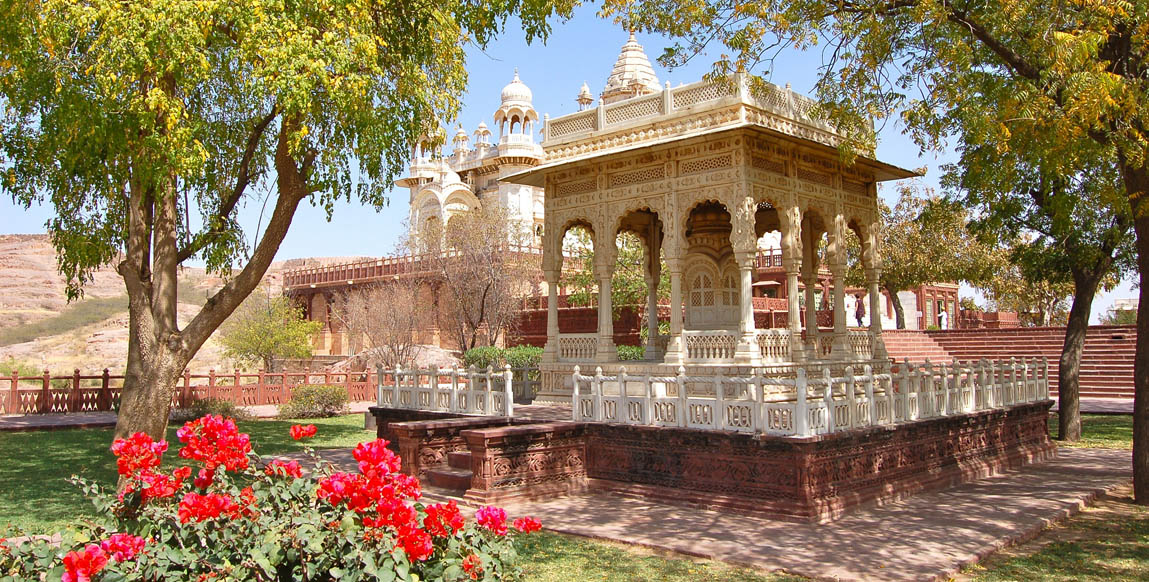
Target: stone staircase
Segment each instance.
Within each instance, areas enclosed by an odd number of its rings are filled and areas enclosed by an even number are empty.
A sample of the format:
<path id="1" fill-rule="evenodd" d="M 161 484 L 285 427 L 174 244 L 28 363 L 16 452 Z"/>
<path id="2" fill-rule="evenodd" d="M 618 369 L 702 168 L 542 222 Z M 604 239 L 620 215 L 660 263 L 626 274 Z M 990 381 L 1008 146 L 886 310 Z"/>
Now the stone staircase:
<path id="1" fill-rule="evenodd" d="M 1056 390 L 1059 359 L 1064 341 L 1064 328 L 1059 327 L 1014 329 L 929 331 L 924 333 L 953 357 L 963 361 L 985 358 L 997 359 L 1044 356 L 1048 359 L 1050 367 L 1051 391 Z M 1088 329 L 1081 364 L 1080 390 L 1083 397 L 1131 398 L 1133 394 L 1133 367 L 1137 335 L 1134 326 L 1093 326 Z"/>
<path id="2" fill-rule="evenodd" d="M 427 469 L 425 482 L 431 486 L 438 489 L 440 494 L 452 497 L 462 497 L 465 492 L 471 485 L 472 474 L 471 464 L 472 454 L 468 451 L 460 451 L 447 453 L 447 462 Z"/>
<path id="3" fill-rule="evenodd" d="M 927 359 L 935 363 L 951 361 L 953 356 L 930 336 L 917 330 L 883 330 L 882 335 L 889 357 L 897 362 L 901 362 L 908 358 L 912 362 L 921 362 Z"/>

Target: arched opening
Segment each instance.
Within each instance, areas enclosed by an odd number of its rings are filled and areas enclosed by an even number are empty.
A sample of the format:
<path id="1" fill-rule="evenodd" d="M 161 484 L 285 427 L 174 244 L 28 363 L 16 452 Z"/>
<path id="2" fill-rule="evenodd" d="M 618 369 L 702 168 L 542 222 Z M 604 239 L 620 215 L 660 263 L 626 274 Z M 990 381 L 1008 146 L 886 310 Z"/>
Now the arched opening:
<path id="1" fill-rule="evenodd" d="M 695 206 L 688 215 L 685 234 L 686 248 L 684 265 L 685 301 L 685 329 L 689 331 L 702 330 L 725 330 L 733 333 L 738 330 L 740 319 L 739 275 L 730 241 L 730 233 L 732 229 L 731 215 L 724 205 L 712 200 Z"/>
<path id="2" fill-rule="evenodd" d="M 619 338 L 620 345 L 643 346 L 642 359 L 660 359 L 664 353 L 669 336 L 669 312 L 664 323 L 660 323 L 659 310 L 660 301 L 668 301 L 670 293 L 669 272 L 666 267 L 662 250 L 663 224 L 657 213 L 649 209 L 628 211 L 619 221 L 615 239 L 617 254 L 612 282 L 612 303 L 615 307 L 616 319 L 626 318 L 624 329 L 638 331 Z M 638 351 L 628 352 L 624 348 L 619 357 L 638 358 Z"/>

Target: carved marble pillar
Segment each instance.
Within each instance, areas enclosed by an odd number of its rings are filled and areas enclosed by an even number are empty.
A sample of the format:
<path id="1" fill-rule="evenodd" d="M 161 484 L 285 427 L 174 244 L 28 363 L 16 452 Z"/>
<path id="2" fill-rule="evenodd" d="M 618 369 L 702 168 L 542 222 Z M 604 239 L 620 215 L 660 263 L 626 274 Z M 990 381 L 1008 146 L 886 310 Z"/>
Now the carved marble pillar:
<path id="1" fill-rule="evenodd" d="M 810 359 L 816 359 L 821 357 L 819 345 L 819 328 L 817 319 L 816 290 L 818 279 L 819 264 L 817 254 L 816 236 L 807 218 L 803 226 L 802 233 L 802 255 L 801 278 L 804 286 L 806 325 L 806 344 L 808 348 Z"/>
<path id="2" fill-rule="evenodd" d="M 790 347 L 791 361 L 802 362 L 806 360 L 802 345 L 798 282 L 799 270 L 802 261 L 801 256 L 803 251 L 801 241 L 801 211 L 795 203 L 791 202 L 784 212 L 781 222 L 782 231 L 781 244 L 783 265 L 787 278 L 788 324 L 790 335 Z"/>
<path id="3" fill-rule="evenodd" d="M 882 332 L 880 305 L 880 291 L 879 284 L 882 267 L 882 262 L 878 248 L 878 242 L 880 235 L 880 224 L 876 221 L 867 228 L 862 239 L 862 260 L 865 271 L 867 287 L 870 298 L 870 320 L 869 333 L 871 338 L 872 352 L 871 358 L 875 360 L 887 360 L 889 356 L 884 344 Z M 896 296 L 892 297 L 892 301 L 897 300 Z"/>
<path id="4" fill-rule="evenodd" d="M 757 365 L 760 361 L 760 351 L 757 344 L 752 297 L 753 272 L 755 268 L 757 241 L 755 222 L 757 205 L 751 197 L 745 195 L 747 191 L 743 188 L 739 199 L 735 200 L 732 209 L 732 228 L 730 236 L 731 245 L 739 271 L 739 338 L 735 352 L 735 363 L 745 365 Z"/>
<path id="5" fill-rule="evenodd" d="M 617 253 L 617 246 L 613 235 L 605 235 L 596 237 L 595 250 L 595 275 L 599 285 L 598 330 L 598 342 L 596 348 L 596 361 L 605 363 L 617 362 L 617 350 L 613 341 L 614 332 L 612 298 L 612 278 L 616 263 Z"/>
<path id="6" fill-rule="evenodd" d="M 831 229 L 830 260 L 830 269 L 832 274 L 834 299 L 834 334 L 832 356 L 836 359 L 849 359 L 853 357 L 849 342 L 845 306 L 846 247 L 844 238 L 846 226 L 843 216 L 839 213 L 835 218 Z"/>
<path id="7" fill-rule="evenodd" d="M 547 269 L 544 274 L 548 289 L 547 339 L 542 356 L 542 361 L 552 363 L 558 361 L 559 348 L 558 299 L 559 270 Z"/>
<path id="8" fill-rule="evenodd" d="M 668 364 L 682 364 L 685 358 L 685 349 L 683 337 L 683 325 L 682 260 L 676 256 L 675 257 L 667 256 L 666 261 L 669 274 L 671 291 L 670 306 L 670 335 L 663 361 Z"/>
<path id="9" fill-rule="evenodd" d="M 644 273 L 648 291 L 646 311 L 647 342 L 644 354 L 644 360 L 657 360 L 661 354 L 657 344 L 658 336 L 658 289 L 661 273 L 661 267 L 659 259 L 658 245 L 649 243 L 646 255 Z"/>

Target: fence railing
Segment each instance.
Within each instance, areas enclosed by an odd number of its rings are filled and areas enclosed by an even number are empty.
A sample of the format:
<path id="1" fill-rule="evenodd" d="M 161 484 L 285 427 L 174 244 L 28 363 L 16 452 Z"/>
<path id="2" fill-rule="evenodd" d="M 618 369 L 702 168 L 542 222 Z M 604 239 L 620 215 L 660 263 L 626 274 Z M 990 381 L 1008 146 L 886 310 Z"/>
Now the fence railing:
<path id="1" fill-rule="evenodd" d="M 240 406 L 277 405 L 289 401 L 292 387 L 304 384 L 324 384 L 345 386 L 351 401 L 369 401 L 373 399 L 372 387 L 379 382 L 374 372 L 324 372 L 302 371 L 293 372 L 221 373 L 212 370 L 205 374 L 183 373 L 172 395 L 172 408 L 188 407 L 196 400 L 209 398 L 226 400 Z M 124 375 L 112 375 L 106 368 L 100 375 L 86 375 L 77 370 L 69 375 L 54 375 L 47 371 L 37 376 L 22 376 L 15 374 L 0 379 L 0 414 L 41 414 L 107 411 L 116 409 L 124 384 Z"/>
<path id="2" fill-rule="evenodd" d="M 507 365 L 501 370 L 495 370 L 492 366 L 483 371 L 475 368 L 442 370 L 435 368 L 385 371 L 382 366 L 377 367 L 377 378 L 391 377 L 390 385 L 382 381 L 377 385 L 377 406 L 389 408 L 493 416 L 513 416 L 515 372 Z"/>
<path id="3" fill-rule="evenodd" d="M 673 376 L 628 376 L 624 366 L 616 376 L 605 376 L 599 367 L 593 376 L 583 375 L 576 365 L 573 375 L 572 419 L 580 421 L 720 430 L 787 436 L 808 436 L 968 413 L 1048 399 L 1048 361 L 1036 360 L 985 361 L 934 365 L 927 360 L 923 365 L 900 364 L 890 373 L 875 373 L 866 365 L 859 376 L 848 366 L 842 376 L 833 377 L 827 367 L 820 376 L 809 377 L 805 368 L 798 367 L 793 379 L 758 375 L 744 377 L 708 376 L 687 376 L 683 367 Z"/>

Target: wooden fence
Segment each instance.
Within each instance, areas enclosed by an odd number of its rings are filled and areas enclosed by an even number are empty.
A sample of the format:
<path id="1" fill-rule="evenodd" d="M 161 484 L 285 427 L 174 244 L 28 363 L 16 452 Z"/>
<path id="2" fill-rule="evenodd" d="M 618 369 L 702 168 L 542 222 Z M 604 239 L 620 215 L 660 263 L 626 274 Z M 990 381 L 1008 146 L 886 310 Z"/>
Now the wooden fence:
<path id="1" fill-rule="evenodd" d="M 211 369 L 207 374 L 184 373 L 173 395 L 172 408 L 186 407 L 197 400 L 209 398 L 226 400 L 240 406 L 277 405 L 289 401 L 292 387 L 303 384 L 344 386 L 351 402 L 377 400 L 376 387 L 381 383 L 375 370 L 348 373 L 301 371 L 295 372 L 219 373 Z M 0 379 L 0 415 L 18 415 L 106 411 L 116 409 L 123 386 L 124 376 L 110 374 L 107 368 L 100 375 L 84 375 L 78 369 L 67 375 L 54 375 L 47 371 L 37 376 L 21 376 L 16 373 Z M 537 369 L 514 368 L 513 395 L 518 403 L 529 401 L 538 390 L 539 383 Z M 394 384 L 393 372 L 385 371 L 382 384 Z"/>
<path id="2" fill-rule="evenodd" d="M 261 371 L 257 373 L 220 373 L 212 370 L 205 374 L 184 373 L 173 394 L 172 404 L 174 408 L 186 407 L 196 400 L 210 398 L 227 400 L 241 406 L 278 405 L 289 400 L 292 387 L 302 384 L 338 385 L 346 387 L 351 401 L 374 401 L 377 378 L 374 372 L 337 373 L 308 371 L 271 373 Z M 106 368 L 100 375 L 84 375 L 78 369 L 69 375 L 53 375 L 47 370 L 41 376 L 20 376 L 16 373 L 0 380 L 6 386 L 0 389 L 0 414 L 38 414 L 88 412 L 114 410 L 117 406 L 125 376 L 110 374 Z"/>

